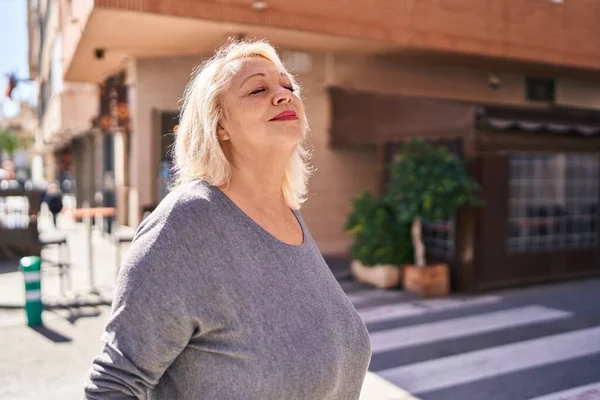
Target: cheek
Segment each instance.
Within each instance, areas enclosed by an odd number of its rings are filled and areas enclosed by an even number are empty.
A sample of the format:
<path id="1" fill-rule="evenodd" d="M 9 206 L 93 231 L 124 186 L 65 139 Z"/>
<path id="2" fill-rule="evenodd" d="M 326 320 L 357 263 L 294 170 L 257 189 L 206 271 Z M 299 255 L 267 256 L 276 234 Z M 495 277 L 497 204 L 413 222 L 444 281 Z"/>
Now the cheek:
<path id="1" fill-rule="evenodd" d="M 304 113 L 305 107 L 303 101 L 295 94 L 293 94 L 293 97 L 292 97 L 295 108 L 303 113 Z"/>
<path id="2" fill-rule="evenodd" d="M 261 113 L 264 113 L 265 105 L 265 100 L 260 98 L 260 96 L 255 96 L 251 97 L 248 97 L 241 100 L 236 104 L 236 113 L 242 118 L 251 118 L 256 116 Z"/>
<path id="3" fill-rule="evenodd" d="M 295 107 L 298 113 L 302 115 L 303 119 L 306 115 L 305 107 L 302 101 L 298 99 Z"/>
<path id="4" fill-rule="evenodd" d="M 244 122 L 247 122 L 248 118 L 248 112 L 250 108 L 246 102 L 240 101 L 230 102 L 227 111 L 227 122 L 230 128 L 236 130 L 244 126 Z"/>

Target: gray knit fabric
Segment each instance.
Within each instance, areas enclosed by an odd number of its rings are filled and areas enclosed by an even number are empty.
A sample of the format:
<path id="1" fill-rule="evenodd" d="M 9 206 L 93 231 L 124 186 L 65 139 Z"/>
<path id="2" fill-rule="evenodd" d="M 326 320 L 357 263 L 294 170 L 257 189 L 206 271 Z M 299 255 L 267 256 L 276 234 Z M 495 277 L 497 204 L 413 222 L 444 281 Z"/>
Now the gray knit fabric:
<path id="1" fill-rule="evenodd" d="M 304 243 L 299 246 L 285 244 L 267 232 L 251 219 L 217 188 L 199 180 L 174 190 L 140 226 L 119 274 L 112 311 L 103 336 L 104 345 L 99 356 L 94 359 L 90 376 L 85 388 L 85 399 L 224 399 L 228 400 L 357 399 L 370 361 L 371 349 L 367 330 L 322 258 L 299 213 L 295 212 L 304 232 Z"/>

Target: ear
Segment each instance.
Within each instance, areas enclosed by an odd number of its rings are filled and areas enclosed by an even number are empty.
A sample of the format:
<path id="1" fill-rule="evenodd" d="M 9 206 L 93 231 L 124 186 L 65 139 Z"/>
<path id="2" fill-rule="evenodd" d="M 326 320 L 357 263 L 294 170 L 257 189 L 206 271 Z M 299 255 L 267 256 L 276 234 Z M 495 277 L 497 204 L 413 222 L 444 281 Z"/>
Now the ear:
<path id="1" fill-rule="evenodd" d="M 231 140 L 230 139 L 230 137 L 228 133 L 223 126 L 219 123 L 217 127 L 217 136 L 218 140 L 223 141 Z"/>

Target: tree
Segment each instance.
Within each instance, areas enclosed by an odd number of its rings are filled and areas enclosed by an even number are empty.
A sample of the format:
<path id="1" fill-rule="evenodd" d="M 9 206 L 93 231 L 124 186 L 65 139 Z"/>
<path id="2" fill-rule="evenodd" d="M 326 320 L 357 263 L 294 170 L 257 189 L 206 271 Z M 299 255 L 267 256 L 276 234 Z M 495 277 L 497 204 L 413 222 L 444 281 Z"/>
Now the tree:
<path id="1" fill-rule="evenodd" d="M 411 223 L 411 233 L 414 251 L 414 260 L 416 265 L 422 267 L 426 265 L 425 254 L 425 249 L 422 238 L 422 221 L 427 220 L 431 221 L 447 219 L 455 216 L 459 208 L 464 205 L 476 205 L 481 203 L 474 194 L 480 188 L 476 181 L 471 178 L 462 161 L 444 147 L 432 145 L 420 138 L 416 138 L 404 143 L 397 157 L 390 166 L 390 180 L 386 195 L 390 203 L 395 207 L 400 223 Z"/>
<path id="2" fill-rule="evenodd" d="M 4 128 L 0 130 L 0 149 L 8 153 L 9 159 L 13 159 L 12 158 L 15 152 L 19 149 L 28 146 L 30 143 L 30 139 L 20 136 L 16 130 L 12 128 Z"/>

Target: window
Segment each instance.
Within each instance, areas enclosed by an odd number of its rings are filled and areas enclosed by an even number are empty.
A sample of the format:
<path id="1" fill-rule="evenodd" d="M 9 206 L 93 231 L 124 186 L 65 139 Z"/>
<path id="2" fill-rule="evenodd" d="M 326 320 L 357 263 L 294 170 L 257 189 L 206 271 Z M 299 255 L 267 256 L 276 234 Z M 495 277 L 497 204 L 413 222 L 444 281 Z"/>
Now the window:
<path id="1" fill-rule="evenodd" d="M 600 197 L 599 189 L 600 183 L 600 157 L 580 154 L 553 154 L 517 153 L 512 155 L 510 162 L 509 211 L 508 247 L 510 252 L 547 251 L 557 249 L 574 249 L 593 248 L 598 245 L 598 228 Z"/>
<path id="2" fill-rule="evenodd" d="M 526 100 L 534 102 L 554 102 L 555 98 L 555 84 L 554 79 L 536 78 L 530 77 L 526 77 Z"/>
<path id="3" fill-rule="evenodd" d="M 448 260 L 452 259 L 455 253 L 455 218 L 452 219 L 432 222 L 430 221 L 423 221 L 423 240 L 428 254 L 444 260 Z"/>

